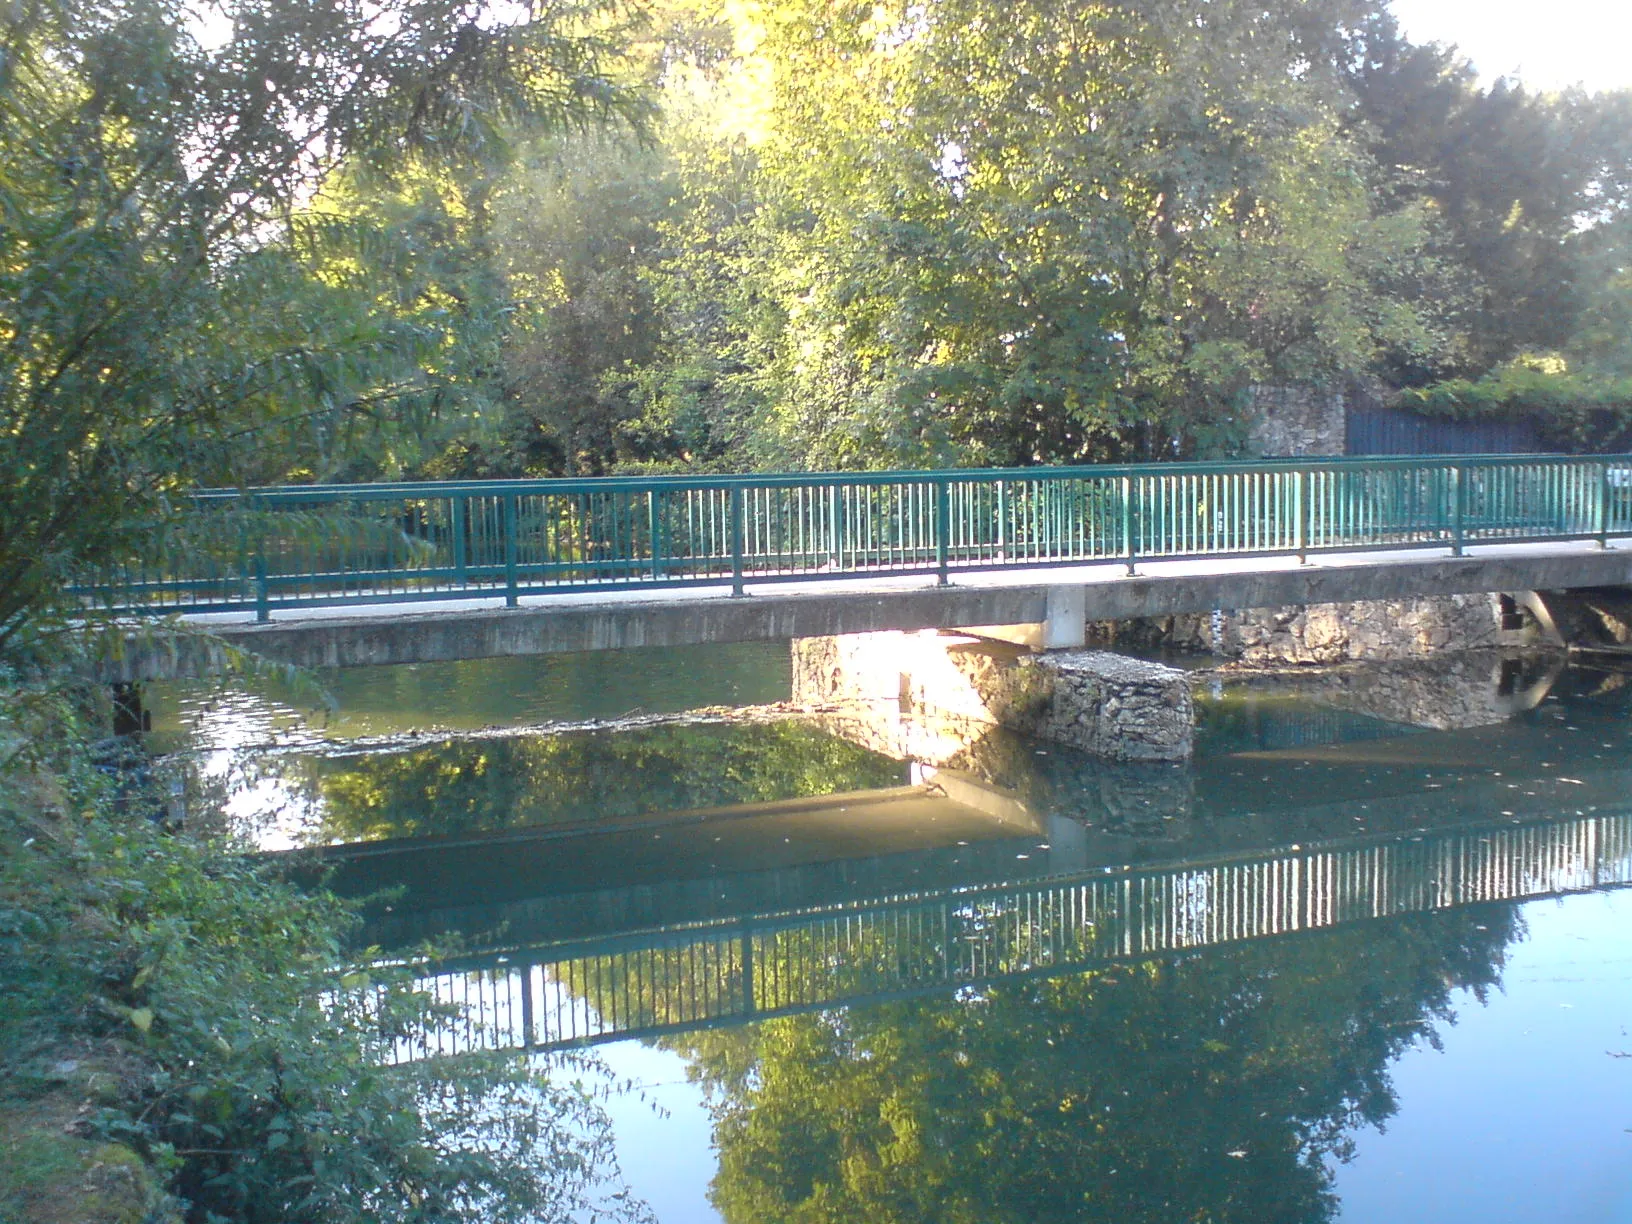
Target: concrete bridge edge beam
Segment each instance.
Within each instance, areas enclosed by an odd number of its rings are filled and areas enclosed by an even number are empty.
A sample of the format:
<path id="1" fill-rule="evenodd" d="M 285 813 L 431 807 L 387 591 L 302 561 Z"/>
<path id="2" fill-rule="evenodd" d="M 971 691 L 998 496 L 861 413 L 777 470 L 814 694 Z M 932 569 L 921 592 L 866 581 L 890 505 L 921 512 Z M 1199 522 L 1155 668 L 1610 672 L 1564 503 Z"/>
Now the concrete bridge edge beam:
<path id="1" fill-rule="evenodd" d="M 200 625 L 161 642 L 145 629 L 131 629 L 121 656 L 94 661 L 86 670 L 104 682 L 204 676 L 219 669 L 224 645 L 297 667 L 320 668 L 715 642 L 786 639 L 883 630 L 962 629 L 966 626 L 1057 626 L 1059 645 L 1075 644 L 1085 622 L 1233 609 L 1480 592 L 1523 592 L 1632 585 L 1632 549 L 1602 552 L 1542 552 L 1486 556 L 1387 558 L 1296 568 L 1281 565 L 1214 573 L 1172 572 L 1064 583 L 1057 581 L 815 593 L 786 590 L 739 600 L 707 598 L 652 601 L 609 598 L 607 603 L 472 610 L 379 608 L 348 617 Z"/>

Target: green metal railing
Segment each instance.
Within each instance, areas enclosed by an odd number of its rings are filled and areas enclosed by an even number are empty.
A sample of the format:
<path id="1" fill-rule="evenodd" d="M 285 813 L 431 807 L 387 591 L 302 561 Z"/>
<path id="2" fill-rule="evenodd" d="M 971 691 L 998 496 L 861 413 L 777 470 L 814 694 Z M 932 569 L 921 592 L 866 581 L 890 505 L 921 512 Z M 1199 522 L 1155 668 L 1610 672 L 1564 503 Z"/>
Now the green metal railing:
<path id="1" fill-rule="evenodd" d="M 155 532 L 147 558 L 83 580 L 78 592 L 122 611 L 213 611 L 254 608 L 263 619 L 275 608 L 503 595 L 511 606 L 523 595 L 570 590 L 648 588 L 729 583 L 739 595 L 746 584 L 903 574 L 933 574 L 946 583 L 954 572 L 1116 562 L 1132 570 L 1141 561 L 1426 547 L 1584 539 L 1632 535 L 1632 456 L 1582 457 L 1538 455 L 1332 459 L 981 470 L 303 486 L 195 493 L 186 511 Z"/>

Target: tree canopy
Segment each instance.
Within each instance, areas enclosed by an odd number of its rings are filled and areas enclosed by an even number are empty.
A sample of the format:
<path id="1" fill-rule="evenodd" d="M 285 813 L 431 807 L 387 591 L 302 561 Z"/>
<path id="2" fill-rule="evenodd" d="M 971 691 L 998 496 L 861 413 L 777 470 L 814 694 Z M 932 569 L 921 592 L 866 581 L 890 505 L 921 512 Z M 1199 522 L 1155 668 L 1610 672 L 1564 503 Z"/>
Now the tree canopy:
<path id="1" fill-rule="evenodd" d="M 410 259 L 418 235 L 356 211 L 332 219 L 319 196 L 341 170 L 351 175 L 491 173 L 515 133 L 644 122 L 645 104 L 613 78 L 617 14 L 600 1 L 497 12 L 467 0 L 377 4 L 255 0 L 196 9 L 170 0 L 118 0 L 89 4 L 42 1 L 0 11 L 0 436 L 0 644 L 17 631 L 30 609 L 82 567 L 140 550 L 147 523 L 167 495 L 194 482 L 274 473 L 264 447 L 276 444 L 287 469 L 365 420 L 405 439 L 424 434 L 423 401 L 445 395 L 449 368 L 473 361 L 465 326 L 478 316 Z M 466 244 L 435 234 L 424 243 L 438 260 L 458 262 Z"/>
<path id="2" fill-rule="evenodd" d="M 138 556 L 173 494 L 201 483 L 574 474 L 646 470 L 997 464 L 1232 455 L 1248 445 L 1255 385 L 1370 385 L 1386 393 L 1542 370 L 1552 396 L 1620 405 L 1631 362 L 1626 231 L 1632 164 L 1627 94 L 1538 94 L 1513 81 L 1481 82 L 1451 48 L 1410 44 L 1378 0 L 1157 0 L 1145 4 L 661 0 L 632 13 L 607 0 L 497 9 L 474 0 L 374 4 L 257 0 L 195 11 L 177 0 L 109 0 L 92 6 L 41 1 L 0 16 L 0 430 L 0 643 L 74 573 Z"/>

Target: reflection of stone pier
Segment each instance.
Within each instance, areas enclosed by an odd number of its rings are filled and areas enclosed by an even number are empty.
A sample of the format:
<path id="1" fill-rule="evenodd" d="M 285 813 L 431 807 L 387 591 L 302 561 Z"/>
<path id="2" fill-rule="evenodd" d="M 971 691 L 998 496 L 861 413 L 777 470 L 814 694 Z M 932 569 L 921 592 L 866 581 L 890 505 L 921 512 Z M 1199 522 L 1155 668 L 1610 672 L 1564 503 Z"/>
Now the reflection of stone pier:
<path id="1" fill-rule="evenodd" d="M 1493 649 L 1453 653 L 1412 660 L 1354 664 L 1315 671 L 1286 671 L 1231 676 L 1254 694 L 1283 694 L 1333 709 L 1399 724 L 1437 730 L 1452 730 L 1495 725 L 1539 705 L 1564 669 L 1564 655 L 1528 654 Z"/>
<path id="2" fill-rule="evenodd" d="M 802 639 L 793 642 L 794 701 L 815 705 L 855 705 L 874 710 L 887 709 L 952 726 L 999 726 L 1111 760 L 1154 761 L 1182 760 L 1191 755 L 1194 717 L 1189 681 L 1184 673 L 1162 665 L 1099 651 L 1069 650 L 1036 654 L 1005 643 L 942 634 L 889 632 Z M 941 754 L 933 752 L 903 754 L 926 760 Z"/>

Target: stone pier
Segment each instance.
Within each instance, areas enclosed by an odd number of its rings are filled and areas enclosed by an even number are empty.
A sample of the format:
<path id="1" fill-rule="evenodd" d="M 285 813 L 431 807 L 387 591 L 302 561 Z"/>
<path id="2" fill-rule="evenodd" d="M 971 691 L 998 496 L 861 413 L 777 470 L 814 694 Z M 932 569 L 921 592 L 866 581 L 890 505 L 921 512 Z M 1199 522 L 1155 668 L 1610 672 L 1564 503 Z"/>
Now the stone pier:
<path id="1" fill-rule="evenodd" d="M 1115 761 L 1170 761 L 1187 759 L 1192 753 L 1194 715 L 1188 677 L 1176 669 L 1103 651 L 1069 650 L 1036 654 L 1006 643 L 934 632 L 882 632 L 800 639 L 793 641 L 793 700 L 807 704 L 855 704 L 891 707 L 904 714 L 968 723 L 1001 726 Z"/>

